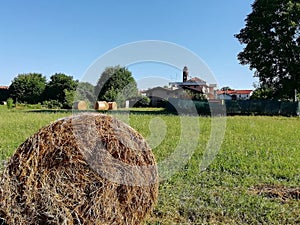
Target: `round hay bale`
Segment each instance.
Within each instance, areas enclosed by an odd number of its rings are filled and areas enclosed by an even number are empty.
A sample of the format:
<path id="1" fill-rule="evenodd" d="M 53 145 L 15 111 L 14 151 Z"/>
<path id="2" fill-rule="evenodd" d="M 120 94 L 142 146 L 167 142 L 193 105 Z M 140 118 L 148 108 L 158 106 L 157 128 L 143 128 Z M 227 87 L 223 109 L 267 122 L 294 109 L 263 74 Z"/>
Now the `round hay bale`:
<path id="1" fill-rule="evenodd" d="M 97 101 L 94 106 L 94 109 L 97 110 L 108 110 L 109 108 L 109 106 L 107 102 L 105 101 Z"/>
<path id="2" fill-rule="evenodd" d="M 1 175 L 0 186 L 0 217 L 4 218 L 8 225 L 17 224 L 65 224 L 69 225 L 78 224 L 141 224 L 152 209 L 158 195 L 158 177 L 156 164 L 154 156 L 150 148 L 141 135 L 124 123 L 110 116 L 96 113 L 89 114 L 85 113 L 59 120 L 41 129 L 19 146 Z"/>
<path id="3" fill-rule="evenodd" d="M 80 110 L 87 110 L 87 105 L 85 101 L 78 101 L 73 104 L 73 109 Z"/>
<path id="4" fill-rule="evenodd" d="M 109 108 L 109 110 L 117 110 L 117 103 L 115 102 L 108 102 Z"/>

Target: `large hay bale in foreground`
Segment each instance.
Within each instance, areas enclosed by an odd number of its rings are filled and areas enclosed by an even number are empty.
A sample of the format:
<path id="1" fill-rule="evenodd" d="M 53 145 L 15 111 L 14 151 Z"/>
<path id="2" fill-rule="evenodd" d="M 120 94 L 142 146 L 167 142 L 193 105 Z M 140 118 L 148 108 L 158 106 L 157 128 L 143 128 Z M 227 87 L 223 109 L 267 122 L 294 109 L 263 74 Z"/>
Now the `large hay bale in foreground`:
<path id="1" fill-rule="evenodd" d="M 109 106 L 107 102 L 105 101 L 97 101 L 96 103 L 95 101 L 94 109 L 97 110 L 108 110 L 109 108 Z"/>
<path id="2" fill-rule="evenodd" d="M 87 105 L 85 101 L 76 101 L 78 102 L 74 102 L 73 107 L 73 109 L 80 110 L 87 110 Z"/>
<path id="3" fill-rule="evenodd" d="M 41 129 L 35 134 L 26 140 L 16 151 L 2 174 L 0 184 L 0 217 L 4 218 L 8 225 L 23 224 L 65 224 L 69 225 L 78 224 L 140 224 L 151 210 L 157 198 L 158 184 L 157 167 L 151 150 L 141 135 L 124 123 L 110 116 L 92 113 L 94 114 L 83 114 L 58 120 L 50 125 Z"/>

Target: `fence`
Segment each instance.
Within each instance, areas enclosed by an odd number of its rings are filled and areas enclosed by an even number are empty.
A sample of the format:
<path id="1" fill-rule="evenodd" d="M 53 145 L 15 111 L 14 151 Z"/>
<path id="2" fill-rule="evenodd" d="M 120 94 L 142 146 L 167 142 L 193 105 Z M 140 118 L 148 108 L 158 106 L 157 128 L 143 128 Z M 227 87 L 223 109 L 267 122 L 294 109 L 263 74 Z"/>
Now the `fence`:
<path id="1" fill-rule="evenodd" d="M 300 115 L 300 102 L 289 102 L 270 100 L 240 100 L 232 101 L 234 100 L 216 101 L 197 101 L 178 99 L 174 98 L 170 98 L 167 104 L 167 111 L 180 114 L 187 114 L 210 115 L 267 115 L 272 115 L 293 116 Z"/>

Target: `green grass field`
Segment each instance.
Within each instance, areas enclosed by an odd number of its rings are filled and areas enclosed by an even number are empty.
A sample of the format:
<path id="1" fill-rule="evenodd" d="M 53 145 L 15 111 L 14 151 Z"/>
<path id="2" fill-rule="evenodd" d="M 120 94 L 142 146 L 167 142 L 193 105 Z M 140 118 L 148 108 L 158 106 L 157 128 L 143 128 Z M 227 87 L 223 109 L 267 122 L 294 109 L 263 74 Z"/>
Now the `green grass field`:
<path id="1" fill-rule="evenodd" d="M 199 142 L 191 159 L 169 179 L 161 181 L 159 191 L 159 199 L 152 215 L 148 219 L 147 224 L 279 224 L 300 224 L 300 118 L 274 117 L 228 117 L 225 136 L 222 146 L 212 164 L 205 171 L 200 171 L 201 160 L 211 131 L 210 117 L 198 117 L 200 133 L 198 138 Z M 4 106 L 0 110 L 0 148 L 1 160 L 7 159 L 24 140 L 42 127 L 57 119 L 71 114 L 70 112 L 46 113 L 41 113 L 18 110 L 8 111 Z M 127 121 L 134 128 L 150 141 L 152 145 L 158 146 L 153 149 L 157 162 L 161 162 L 170 155 L 180 140 L 181 133 L 180 118 L 174 115 L 161 114 L 157 112 L 150 113 L 146 112 L 131 113 Z M 158 127 L 150 127 L 153 120 L 161 124 L 166 133 L 162 140 L 154 135 L 160 131 Z M 121 114 L 115 113 L 113 115 L 122 118 Z"/>

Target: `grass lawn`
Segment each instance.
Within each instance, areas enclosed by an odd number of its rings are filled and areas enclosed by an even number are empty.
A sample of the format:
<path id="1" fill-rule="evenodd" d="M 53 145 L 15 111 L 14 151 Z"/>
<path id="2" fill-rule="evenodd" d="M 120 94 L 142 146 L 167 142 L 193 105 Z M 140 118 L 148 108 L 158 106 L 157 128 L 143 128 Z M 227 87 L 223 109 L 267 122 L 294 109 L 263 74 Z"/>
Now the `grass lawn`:
<path id="1" fill-rule="evenodd" d="M 203 154 L 211 132 L 211 119 L 207 117 L 200 117 L 195 119 L 199 122 L 199 132 L 196 148 L 190 160 L 180 169 L 168 179 L 161 181 L 159 191 L 159 199 L 152 215 L 148 219 L 147 224 L 280 224 L 300 224 L 300 118 L 272 117 L 228 117 L 225 135 L 221 148 L 214 160 L 206 170 L 201 171 L 200 166 Z M 180 117 L 174 115 L 160 114 L 158 110 L 151 113 L 138 113 L 122 114 L 114 113 L 114 115 L 126 121 L 134 128 L 149 140 L 159 164 L 170 156 L 180 141 L 181 134 Z M 0 107 L 0 160 L 7 159 L 21 143 L 40 128 L 59 118 L 70 115 L 70 112 L 49 113 L 49 112 L 40 113 L 21 110 L 13 110 L 9 111 L 4 107 Z M 193 140 L 193 133 L 189 133 L 191 140 Z M 160 126 L 153 126 L 153 124 L 160 124 Z M 187 151 L 190 145 L 186 145 Z"/>

